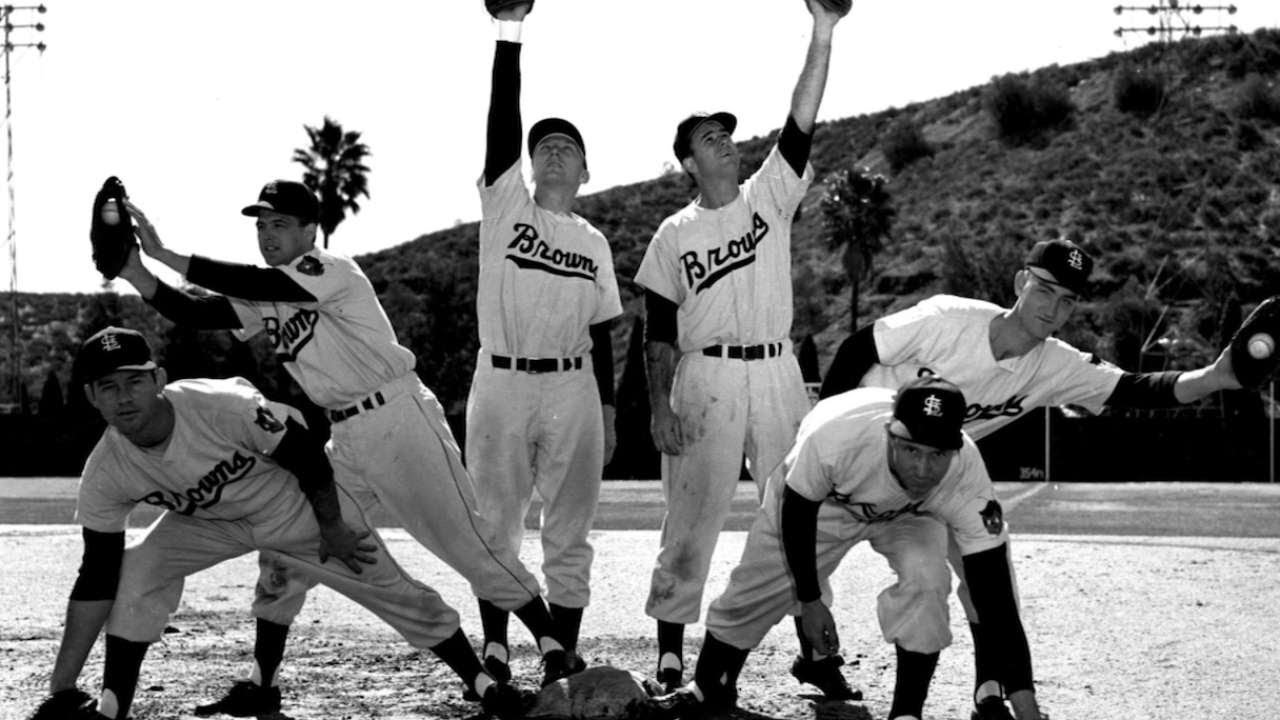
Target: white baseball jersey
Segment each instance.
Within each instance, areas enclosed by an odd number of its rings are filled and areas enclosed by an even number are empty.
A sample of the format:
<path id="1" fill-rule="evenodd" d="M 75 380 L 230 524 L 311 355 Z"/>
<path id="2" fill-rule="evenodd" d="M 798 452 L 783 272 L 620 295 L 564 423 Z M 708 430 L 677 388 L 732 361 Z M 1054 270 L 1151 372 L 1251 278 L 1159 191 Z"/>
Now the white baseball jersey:
<path id="1" fill-rule="evenodd" d="M 122 436 L 116 429 L 109 426 L 86 462 L 81 481 L 76 512 L 77 521 L 86 528 L 101 532 L 124 531 L 128 514 L 140 502 L 199 519 L 233 520 L 269 517 L 276 513 L 274 506 L 292 506 L 280 498 L 302 493 L 295 477 L 268 457 L 285 434 L 285 419 L 295 412 L 288 406 L 268 401 L 246 379 L 233 378 L 224 380 L 204 379 L 183 380 L 168 384 L 162 391 L 173 407 L 176 422 L 168 443 L 162 448 L 141 448 Z"/>
<path id="2" fill-rule="evenodd" d="M 241 340 L 265 331 L 279 359 L 313 403 L 332 410 L 352 405 L 386 384 L 412 371 L 416 362 L 412 352 L 398 344 L 395 333 L 367 277 L 353 260 L 316 248 L 278 268 L 317 299 L 312 303 L 255 302 L 229 297 L 243 327 L 235 332 Z"/>
<path id="3" fill-rule="evenodd" d="M 950 527 L 964 555 L 996 548 L 1006 539 L 997 497 L 976 444 L 967 436 L 940 483 L 920 500 L 910 498 L 890 471 L 887 453 L 886 425 L 892 420 L 895 389 L 867 387 L 822 400 L 803 421 L 793 447 L 771 479 L 771 484 L 780 480 L 806 499 L 838 505 L 845 511 L 841 522 L 863 524 L 885 523 L 909 515 L 931 515 Z M 770 492 L 770 512 L 777 513 L 781 491 Z M 840 535 L 847 534 L 827 527 L 824 531 Z"/>
<path id="4" fill-rule="evenodd" d="M 507 356 L 535 358 L 558 358 L 584 355 L 591 349 L 589 326 L 617 317 L 622 311 L 611 251 L 603 234 L 578 215 L 551 212 L 536 205 L 521 173 L 521 163 L 517 161 L 490 186 L 481 178 L 478 184 L 482 210 L 479 245 L 478 329 L 481 346 L 490 353 Z"/>
<path id="5" fill-rule="evenodd" d="M 813 177 L 813 168 L 807 164 L 803 176 L 797 176 L 775 145 L 758 171 L 744 183 L 738 196 L 727 205 L 713 210 L 700 206 L 696 200 L 664 221 L 649 244 L 636 275 L 636 283 L 677 304 L 678 347 L 685 353 L 718 344 L 757 344 L 789 338 L 792 323 L 791 222 L 797 208 Z"/>
<path id="6" fill-rule="evenodd" d="M 964 429 L 973 439 L 981 439 L 1035 407 L 1072 404 L 1098 412 L 1112 393 L 1123 371 L 1052 337 L 1022 356 L 997 361 L 992 354 L 988 331 L 992 320 L 1005 309 L 989 302 L 947 295 L 936 295 L 906 309 L 877 320 L 872 328 L 880 362 L 866 373 L 860 383 L 863 387 L 895 388 L 923 374 L 935 374 L 959 386 L 969 404 Z"/>

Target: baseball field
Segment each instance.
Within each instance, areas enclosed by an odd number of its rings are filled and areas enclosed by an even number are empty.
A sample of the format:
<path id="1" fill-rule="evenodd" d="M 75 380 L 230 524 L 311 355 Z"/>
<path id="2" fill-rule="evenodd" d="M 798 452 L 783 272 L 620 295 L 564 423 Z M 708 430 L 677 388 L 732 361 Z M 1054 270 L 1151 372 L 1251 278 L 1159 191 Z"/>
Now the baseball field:
<path id="1" fill-rule="evenodd" d="M 1042 705 L 1056 719 L 1121 720 L 1186 717 L 1272 720 L 1280 709 L 1280 484 L 1078 484 L 1012 483 L 999 486 L 1013 533 L 1014 559 Z M 364 609 L 322 587 L 312 594 L 292 635 L 282 675 L 286 719 L 475 717 L 478 707 L 461 700 L 461 688 L 432 656 L 414 651 Z M 0 479 L 0 719 L 21 718 L 42 698 L 60 634 L 63 609 L 79 560 L 79 534 L 72 522 L 75 479 Z M 893 652 L 880 637 L 875 618 L 875 595 L 891 581 L 886 563 L 862 545 L 849 554 L 833 579 L 836 614 L 851 681 L 867 695 L 864 702 L 824 703 L 787 673 L 796 646 L 790 621 L 776 627 L 750 658 L 742 675 L 739 718 L 758 720 L 777 718 L 865 719 L 885 717 L 893 685 Z M 138 719 L 184 717 L 247 671 L 254 634 L 248 608 L 256 575 L 256 560 L 248 555 L 191 578 L 169 633 L 147 656 L 133 713 Z M 583 622 L 581 650 L 589 662 L 651 673 L 654 661 L 653 622 L 642 613 L 663 501 L 657 482 L 606 482 L 596 527 L 593 601 Z M 971 648 L 961 609 L 952 597 L 953 646 L 943 653 L 925 712 L 930 720 L 967 720 L 972 667 Z M 383 532 L 397 560 L 456 606 L 473 641 L 479 631 L 478 612 L 464 582 L 395 527 Z M 704 604 L 720 591 L 740 553 L 752 510 L 755 486 L 741 483 L 733 517 L 720 539 Z M 529 638 L 512 628 L 515 682 L 533 688 L 541 674 Z M 82 687 L 97 688 L 101 669 L 100 643 L 82 675 Z M 694 625 L 688 633 L 686 660 L 693 662 L 703 629 Z M 535 535 L 528 535 L 523 557 L 534 565 L 541 558 Z M 139 511 L 134 519 L 139 527 L 155 515 Z"/>

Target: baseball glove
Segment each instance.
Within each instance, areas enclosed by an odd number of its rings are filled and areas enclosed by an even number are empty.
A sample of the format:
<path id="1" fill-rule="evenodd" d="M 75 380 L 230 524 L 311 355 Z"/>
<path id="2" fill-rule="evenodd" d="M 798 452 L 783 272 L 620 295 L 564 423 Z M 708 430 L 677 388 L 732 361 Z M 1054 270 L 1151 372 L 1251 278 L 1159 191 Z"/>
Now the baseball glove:
<path id="1" fill-rule="evenodd" d="M 93 262 L 98 271 L 108 280 L 117 277 L 127 260 L 131 249 L 138 246 L 130 216 L 122 202 L 127 196 L 123 184 L 113 175 L 107 179 L 95 197 L 90 235 Z"/>
<path id="2" fill-rule="evenodd" d="M 848 14 L 852 8 L 853 0 L 812 0 L 820 5 L 827 11 L 842 17 Z"/>
<path id="3" fill-rule="evenodd" d="M 95 706 L 95 700 L 86 693 L 76 688 L 71 688 L 56 692 L 46 698 L 30 716 L 29 720 L 67 720 L 79 717 L 89 717 Z"/>
<path id="4" fill-rule="evenodd" d="M 1280 339 L 1280 296 L 1274 296 L 1261 302 L 1244 321 L 1234 335 L 1230 344 L 1230 359 L 1232 368 L 1237 379 L 1245 388 L 1256 389 L 1266 384 L 1275 373 L 1280 362 L 1280 352 L 1277 352 L 1276 344 Z M 1262 356 L 1256 357 L 1250 350 L 1250 341 L 1260 334 L 1267 335 L 1254 350 Z"/>
<path id="5" fill-rule="evenodd" d="M 500 12 L 521 5 L 528 5 L 528 12 L 532 12 L 533 0 L 485 0 L 485 4 L 486 8 L 491 15 L 496 18 Z"/>

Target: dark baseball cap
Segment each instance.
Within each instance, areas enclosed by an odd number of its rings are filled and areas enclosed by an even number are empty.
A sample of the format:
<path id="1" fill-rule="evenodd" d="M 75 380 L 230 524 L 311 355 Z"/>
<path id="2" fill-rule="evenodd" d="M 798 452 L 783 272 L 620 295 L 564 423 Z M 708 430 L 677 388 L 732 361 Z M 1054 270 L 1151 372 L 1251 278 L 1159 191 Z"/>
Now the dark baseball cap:
<path id="1" fill-rule="evenodd" d="M 1078 294 L 1084 294 L 1094 261 L 1081 247 L 1067 240 L 1056 239 L 1037 242 L 1028 253 L 1025 264 L 1045 271 L 1049 274 L 1048 278 L 1037 276 L 1064 287 Z"/>
<path id="2" fill-rule="evenodd" d="M 257 217 L 263 209 L 297 217 L 304 224 L 318 222 L 320 205 L 313 192 L 300 182 L 285 180 L 274 180 L 265 184 L 259 194 L 257 202 L 242 209 L 242 215 Z"/>
<path id="3" fill-rule="evenodd" d="M 893 417 L 906 431 L 905 439 L 946 450 L 959 449 L 963 444 L 962 428 L 966 412 L 966 402 L 960 388 L 937 376 L 926 376 L 909 381 L 900 387 L 895 399 Z"/>
<path id="4" fill-rule="evenodd" d="M 111 373 L 121 370 L 154 370 L 157 366 L 153 358 L 150 346 L 146 340 L 139 332 L 129 329 L 109 326 L 99 331 L 84 341 L 76 357 L 75 363 L 85 383 L 89 383 Z"/>
<path id="5" fill-rule="evenodd" d="M 726 112 L 717 112 L 713 113 L 695 113 L 684 119 L 678 124 L 673 147 L 677 159 L 681 161 L 691 155 L 691 142 L 694 131 L 705 122 L 717 122 L 731 135 L 737 126 L 737 119 L 733 114 Z"/>
<path id="6" fill-rule="evenodd" d="M 579 130 L 570 122 L 562 118 L 552 117 L 540 120 L 531 127 L 528 136 L 528 151 L 531 157 L 536 147 L 546 138 L 553 135 L 562 135 L 567 137 L 576 144 L 583 156 L 584 168 L 586 164 L 585 144 Z"/>

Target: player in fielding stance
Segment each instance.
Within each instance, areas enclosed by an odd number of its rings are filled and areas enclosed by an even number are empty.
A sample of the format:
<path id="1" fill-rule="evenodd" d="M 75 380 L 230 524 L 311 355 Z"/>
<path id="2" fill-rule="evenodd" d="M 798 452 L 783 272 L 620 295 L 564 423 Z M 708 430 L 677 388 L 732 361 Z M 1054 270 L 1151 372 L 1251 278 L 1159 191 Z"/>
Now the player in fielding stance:
<path id="1" fill-rule="evenodd" d="M 495 46 L 484 171 L 478 185 L 481 201 L 477 308 L 480 349 L 467 406 L 466 458 L 475 483 L 479 510 L 498 534 L 495 542 L 517 555 L 524 535 L 524 522 L 535 487 L 543 500 L 540 530 L 549 607 L 559 642 L 568 650 L 569 664 L 556 674 L 571 673 L 585 666 L 575 654 L 583 611 L 590 599 L 589 581 L 593 550 L 588 538 L 597 507 L 603 466 L 615 445 L 613 367 L 610 323 L 622 311 L 611 252 L 604 235 L 573 211 L 580 185 L 588 179 L 583 138 L 569 121 L 552 117 L 533 124 L 528 137 L 534 187 L 527 186 L 521 173 L 520 32 L 530 4 L 519 4 L 496 13 L 499 36 Z M 497 677 L 509 677 L 508 612 L 481 598 L 485 666 Z"/>
<path id="2" fill-rule="evenodd" d="M 996 495 L 976 445 L 961 430 L 966 410 L 965 398 L 954 385 L 934 376 L 909 381 L 898 391 L 881 388 L 860 389 L 819 402 L 803 422 L 793 447 L 769 478 L 764 503 L 751 528 L 740 560 L 724 593 L 709 605 L 706 635 L 691 684 L 658 700 L 665 708 L 712 715 L 726 713 L 736 704 L 736 681 L 751 649 L 789 612 L 798 613 L 808 644 L 832 656 L 841 648 L 832 612 L 821 588 L 851 547 L 864 540 L 887 559 L 898 581 L 878 595 L 878 616 L 885 640 L 895 645 L 898 668 L 889 720 L 919 720 L 940 652 L 949 642 L 947 536 L 950 531 L 960 547 L 972 597 L 990 631 L 994 657 L 1018 720 L 1042 720 L 1034 690 L 1030 651 L 1018 610 L 1006 548 L 1007 531 Z"/>
<path id="3" fill-rule="evenodd" d="M 747 182 L 739 184 L 740 152 L 731 137 L 737 118 L 726 112 L 692 115 L 677 126 L 674 154 L 697 185 L 698 198 L 662 222 L 647 248 L 635 279 L 646 291 L 646 356 L 653 440 L 662 454 L 661 471 L 666 507 L 646 611 L 657 622 L 658 680 L 670 690 L 680 685 L 683 671 L 682 647 L 685 624 L 698 621 L 704 586 L 717 538 L 727 516 L 744 455 L 759 487 L 785 453 L 809 404 L 789 337 L 792 323 L 791 221 L 814 175 L 808 162 L 816 116 L 826 84 L 834 28 L 840 17 L 816 0 L 808 0 L 813 26 L 806 59 L 791 99 L 790 112 L 774 148 Z M 800 657 L 792 671 L 804 681 L 841 683 L 845 695 L 855 695 L 838 671 L 839 658 Z"/>
<path id="4" fill-rule="evenodd" d="M 321 441 L 301 424 L 293 408 L 266 400 L 244 379 L 166 381 L 165 371 L 156 366 L 146 340 L 135 331 L 109 327 L 87 339 L 75 359 L 86 382 L 84 392 L 109 426 L 87 461 L 78 490 L 76 518 L 83 527 L 84 557 L 68 603 L 63 637 L 50 679 L 51 697 L 36 717 L 53 714 L 51 707 L 75 690 L 76 681 L 100 630 L 107 629 L 103 682 L 100 699 L 66 711 L 72 717 L 126 719 L 147 648 L 158 639 L 181 597 L 185 577 L 250 551 L 270 551 L 279 564 L 315 582 L 324 583 L 374 612 L 414 646 L 434 651 L 482 699 L 486 709 L 504 716 L 520 714 L 520 694 L 486 674 L 460 626 L 457 613 L 433 590 L 409 578 L 392 559 L 350 495 L 337 487 Z M 125 548 L 126 518 L 139 502 L 165 508 L 140 540 Z"/>
<path id="5" fill-rule="evenodd" d="M 1096 412 L 1105 407 L 1168 407 L 1196 401 L 1215 391 L 1240 388 L 1226 350 L 1210 366 L 1187 372 L 1129 373 L 1076 349 L 1052 336 L 1066 323 L 1085 291 L 1094 260 L 1080 247 L 1062 239 L 1035 243 L 1013 281 L 1018 296 L 1012 308 L 1003 308 L 989 302 L 938 294 L 854 332 L 840 347 L 825 378 L 819 395 L 824 399 L 858 386 L 891 388 L 920 375 L 936 374 L 956 382 L 969 402 L 964 429 L 972 438 L 981 439 L 1036 407 L 1075 404 Z M 976 672 L 974 720 L 1006 720 L 1011 716 L 1002 698 L 1009 690 L 998 680 L 998 655 L 990 649 L 993 643 L 970 598 L 971 586 L 953 541 L 950 558 L 960 580 L 958 592 L 973 634 Z"/>

